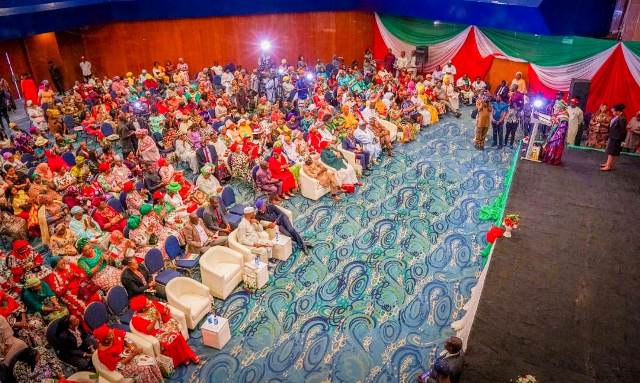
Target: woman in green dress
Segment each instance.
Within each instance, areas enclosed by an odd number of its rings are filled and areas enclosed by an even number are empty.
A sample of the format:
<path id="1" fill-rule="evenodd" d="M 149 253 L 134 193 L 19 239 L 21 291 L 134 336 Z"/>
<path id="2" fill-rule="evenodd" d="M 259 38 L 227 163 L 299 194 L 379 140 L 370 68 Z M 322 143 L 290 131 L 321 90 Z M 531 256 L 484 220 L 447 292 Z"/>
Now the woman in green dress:
<path id="1" fill-rule="evenodd" d="M 120 283 L 121 270 L 109 265 L 107 259 L 103 255 L 103 250 L 92 244 L 85 238 L 81 238 L 76 243 L 76 248 L 82 255 L 77 262 L 78 266 L 85 271 L 87 275 L 97 287 L 106 293 L 110 288 L 115 286 Z"/>

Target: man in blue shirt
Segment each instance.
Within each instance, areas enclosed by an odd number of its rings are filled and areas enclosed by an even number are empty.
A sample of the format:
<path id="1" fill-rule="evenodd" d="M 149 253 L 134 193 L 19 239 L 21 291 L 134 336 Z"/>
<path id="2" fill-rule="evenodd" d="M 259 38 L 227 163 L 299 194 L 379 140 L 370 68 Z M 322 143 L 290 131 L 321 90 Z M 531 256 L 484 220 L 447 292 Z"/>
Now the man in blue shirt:
<path id="1" fill-rule="evenodd" d="M 503 98 L 497 98 L 492 104 L 493 111 L 491 116 L 492 124 L 493 138 L 492 147 L 498 146 L 500 150 L 503 146 L 503 128 L 504 122 L 508 108 L 507 104 Z"/>

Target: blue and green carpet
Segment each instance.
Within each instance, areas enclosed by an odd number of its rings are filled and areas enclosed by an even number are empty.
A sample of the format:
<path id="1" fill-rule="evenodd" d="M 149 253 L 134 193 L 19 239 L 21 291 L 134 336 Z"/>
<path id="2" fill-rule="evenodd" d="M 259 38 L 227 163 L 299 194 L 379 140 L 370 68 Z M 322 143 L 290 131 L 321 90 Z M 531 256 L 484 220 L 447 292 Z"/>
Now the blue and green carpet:
<path id="1" fill-rule="evenodd" d="M 513 154 L 512 149 L 476 151 L 473 145 L 473 121 L 464 116 L 461 120 L 447 119 L 423 130 L 415 142 L 397 146 L 395 158 L 386 157 L 364 181 L 365 185 L 337 203 L 326 197 L 318 201 L 295 197 L 284 205 L 293 211 L 296 228 L 315 245 L 309 255 L 297 252 L 275 269 L 267 286 L 256 292 L 243 291 L 242 285 L 224 301 L 217 301 L 216 312 L 230 320 L 232 338 L 222 351 L 203 346 L 199 330 L 193 331 L 190 343 L 202 358 L 201 365 L 178 368 L 170 381 L 222 383 L 229 382 L 410 382 L 429 365 L 444 339 L 453 333 L 449 325 L 464 314 L 462 308 L 483 266 L 478 252 L 487 244 L 483 236 L 491 224 L 478 220 L 478 210 L 503 191 L 504 178 Z M 249 201 L 252 195 L 248 188 L 243 188 L 239 200 Z"/>

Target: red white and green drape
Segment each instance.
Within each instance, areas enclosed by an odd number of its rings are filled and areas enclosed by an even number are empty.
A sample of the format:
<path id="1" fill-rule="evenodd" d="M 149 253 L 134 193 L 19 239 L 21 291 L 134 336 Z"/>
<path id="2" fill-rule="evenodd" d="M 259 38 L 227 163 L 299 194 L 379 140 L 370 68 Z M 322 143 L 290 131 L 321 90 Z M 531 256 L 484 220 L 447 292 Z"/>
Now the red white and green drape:
<path id="1" fill-rule="evenodd" d="M 408 53 L 418 46 L 429 46 L 429 60 L 425 67 L 428 71 L 451 60 L 456 67 L 459 75 L 466 73 L 472 78 L 476 76 L 486 77 L 491 68 L 494 57 L 526 65 L 526 74 L 530 90 L 552 96 L 558 91 L 568 91 L 572 78 L 592 80 L 587 111 L 594 111 L 602 102 L 610 105 L 621 102 L 628 106 L 627 115 L 633 115 L 640 109 L 640 42 L 623 42 L 575 36 L 546 36 L 446 23 L 375 14 L 374 56 L 381 59 L 390 47 L 396 55 L 403 50 Z"/>

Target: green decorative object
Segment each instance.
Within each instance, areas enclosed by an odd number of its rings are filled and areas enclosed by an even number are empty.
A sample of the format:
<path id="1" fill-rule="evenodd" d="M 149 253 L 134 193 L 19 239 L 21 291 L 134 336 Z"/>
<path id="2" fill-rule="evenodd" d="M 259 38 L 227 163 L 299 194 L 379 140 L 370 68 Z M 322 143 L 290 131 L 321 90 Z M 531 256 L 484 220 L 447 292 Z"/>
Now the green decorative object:
<path id="1" fill-rule="evenodd" d="M 463 31 L 468 27 L 464 25 L 440 22 L 435 24 L 432 20 L 417 19 L 405 17 L 399 17 L 384 15 L 378 15 L 382 23 L 388 31 L 401 40 L 407 43 L 418 46 L 427 46 L 449 40 Z"/>

